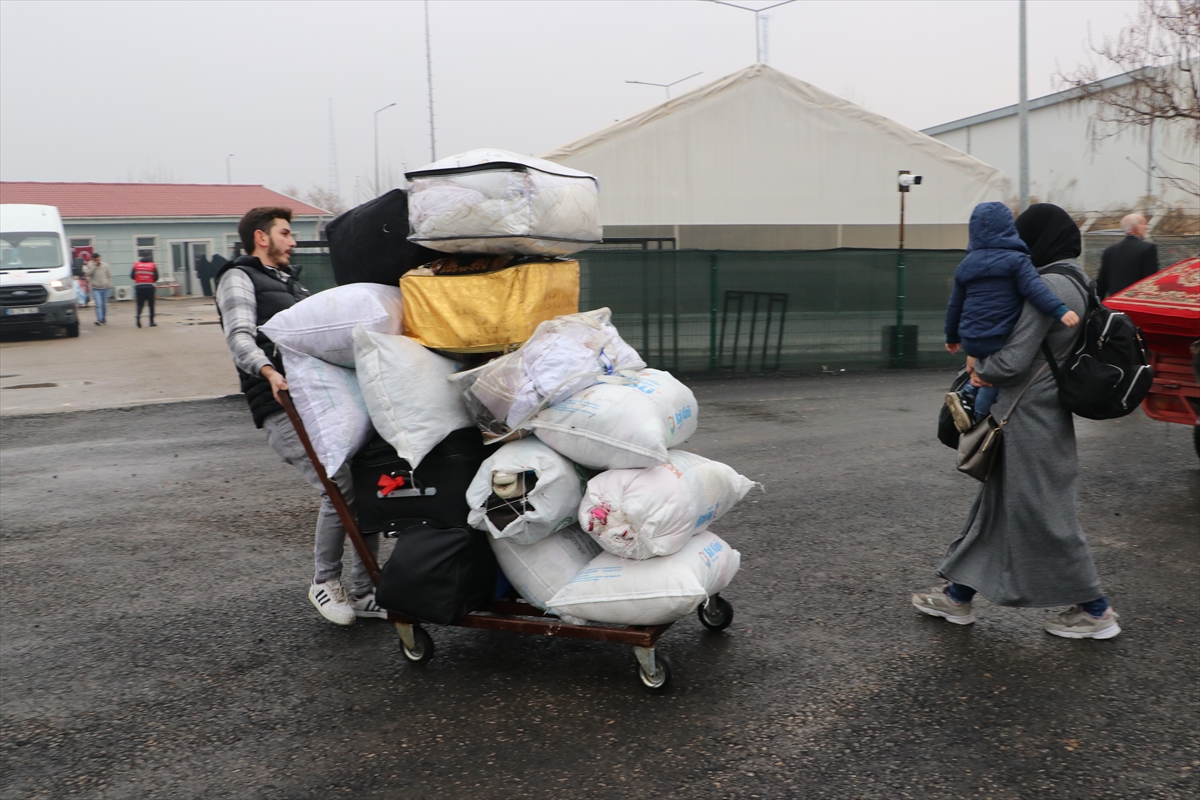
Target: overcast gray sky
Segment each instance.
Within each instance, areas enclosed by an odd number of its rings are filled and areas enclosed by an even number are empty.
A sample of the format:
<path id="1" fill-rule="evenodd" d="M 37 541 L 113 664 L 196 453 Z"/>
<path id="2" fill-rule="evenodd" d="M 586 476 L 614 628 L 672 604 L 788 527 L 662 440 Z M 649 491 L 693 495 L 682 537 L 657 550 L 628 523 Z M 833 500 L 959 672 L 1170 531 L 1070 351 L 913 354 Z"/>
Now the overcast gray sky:
<path id="1" fill-rule="evenodd" d="M 3 180 L 225 182 L 229 153 L 233 182 L 302 187 L 329 183 L 329 98 L 333 100 L 341 196 L 353 203 L 356 175 L 369 182 L 373 168 L 373 111 L 392 102 L 398 105 L 379 114 L 380 162 L 395 174 L 430 162 L 423 3 L 419 2 L 253 2 L 85 2 L 0 0 L 0 176 Z M 755 61 L 754 14 L 699 0 L 485 0 L 433 0 L 430 5 L 437 154 L 442 157 L 476 147 L 499 147 L 531 154 L 545 152 L 663 101 L 664 89 L 624 83 L 629 80 L 665 83 L 702 71 L 673 90 L 675 96 L 750 65 Z M 801 0 L 768 12 L 768 64 L 918 130 L 1018 101 L 1016 0 Z M 1029 96 L 1057 91 L 1053 76 L 1089 60 L 1087 41 L 1114 35 L 1137 13 L 1135 0 L 1029 0 Z"/>

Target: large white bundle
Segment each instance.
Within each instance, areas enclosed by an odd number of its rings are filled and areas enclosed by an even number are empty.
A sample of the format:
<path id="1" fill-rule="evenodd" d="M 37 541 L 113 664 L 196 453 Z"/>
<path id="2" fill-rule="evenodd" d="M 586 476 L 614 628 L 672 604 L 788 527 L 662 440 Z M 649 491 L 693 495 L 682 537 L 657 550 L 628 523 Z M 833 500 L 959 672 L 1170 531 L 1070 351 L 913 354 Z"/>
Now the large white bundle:
<path id="1" fill-rule="evenodd" d="M 532 544 L 573 523 L 583 495 L 582 479 L 571 462 L 535 437 L 529 437 L 505 444 L 483 463 L 467 491 L 467 501 L 470 508 L 468 523 L 475 528 L 488 531 L 496 538 L 508 538 L 520 544 Z M 523 495 L 527 506 L 514 499 L 512 507 L 520 516 L 500 529 L 489 516 L 486 507 L 493 490 L 493 478 L 496 473 L 515 476 L 531 471 L 537 477 L 533 488 Z"/>
<path id="2" fill-rule="evenodd" d="M 413 183 L 408 197 L 410 240 L 442 252 L 518 254 L 555 256 L 568 255 L 601 241 L 598 183 L 594 176 L 541 159 L 499 149 L 480 149 L 445 158 L 406 175 Z"/>
<path id="3" fill-rule="evenodd" d="M 274 316 L 259 329 L 275 343 L 342 367 L 355 367 L 353 331 L 359 324 L 369 331 L 396 335 L 403 332 L 403 303 L 399 287 L 367 283 L 355 283 L 332 288 L 313 295 Z"/>
<path id="4" fill-rule="evenodd" d="M 668 462 L 651 468 L 610 470 L 594 476 L 589 482 L 578 512 L 579 522 L 609 553 L 638 560 L 674 554 L 693 536 L 727 513 L 755 484 L 728 466 L 685 451 L 671 449 Z"/>
<path id="5" fill-rule="evenodd" d="M 356 376 L 355 370 L 331 364 L 279 344 L 291 397 L 319 460 L 329 476 L 333 476 L 347 460 L 355 454 L 372 438 L 374 431 Z"/>
<path id="6" fill-rule="evenodd" d="M 366 407 L 376 431 L 415 469 L 427 453 L 452 432 L 472 424 L 460 395 L 446 379 L 458 367 L 454 361 L 434 353 L 407 337 L 371 332 L 360 326 L 353 332 L 359 382 Z"/>
<path id="7" fill-rule="evenodd" d="M 489 539 L 501 570 L 520 595 L 531 604 L 544 611 L 557 612 L 547 603 L 601 551 L 593 539 L 576 526 L 571 526 L 532 544 L 519 544 L 510 539 Z M 565 615 L 563 620 L 575 623 L 584 622 L 581 618 Z"/>
<path id="8" fill-rule="evenodd" d="M 597 377 L 645 367 L 645 363 L 634 349 L 625 343 L 611 321 L 610 309 L 602 309 L 560 316 L 539 324 L 527 342 L 519 349 L 472 370 L 458 373 L 450 378 L 462 391 L 468 407 L 483 430 L 501 436 L 517 429 L 536 411 L 565 399 L 596 382 Z"/>
<path id="9" fill-rule="evenodd" d="M 652 467 L 668 461 L 668 449 L 683 444 L 696 430 L 698 415 L 697 403 L 692 391 L 668 373 L 647 368 L 632 376 L 608 376 L 576 394 L 537 413 L 527 424 L 547 444 L 576 463 L 596 469 Z"/>
<path id="10" fill-rule="evenodd" d="M 548 602 L 557 611 L 600 623 L 635 625 L 652 625 L 673 622 L 694 611 L 706 598 L 723 590 L 733 578 L 740 564 L 740 554 L 711 531 L 705 531 L 688 540 L 685 547 L 673 555 L 639 561 L 621 558 L 610 553 L 599 554 Z"/>

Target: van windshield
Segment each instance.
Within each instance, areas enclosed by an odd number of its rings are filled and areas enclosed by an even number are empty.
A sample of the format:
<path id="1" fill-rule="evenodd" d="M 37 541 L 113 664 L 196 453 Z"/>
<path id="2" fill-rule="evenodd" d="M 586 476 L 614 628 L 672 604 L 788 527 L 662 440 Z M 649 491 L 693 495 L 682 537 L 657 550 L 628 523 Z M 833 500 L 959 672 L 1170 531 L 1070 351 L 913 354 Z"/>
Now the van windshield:
<path id="1" fill-rule="evenodd" d="M 17 269 L 35 269 L 61 267 L 63 263 L 61 239 L 56 232 L 5 232 L 0 235 L 0 269 L 6 270 Z"/>

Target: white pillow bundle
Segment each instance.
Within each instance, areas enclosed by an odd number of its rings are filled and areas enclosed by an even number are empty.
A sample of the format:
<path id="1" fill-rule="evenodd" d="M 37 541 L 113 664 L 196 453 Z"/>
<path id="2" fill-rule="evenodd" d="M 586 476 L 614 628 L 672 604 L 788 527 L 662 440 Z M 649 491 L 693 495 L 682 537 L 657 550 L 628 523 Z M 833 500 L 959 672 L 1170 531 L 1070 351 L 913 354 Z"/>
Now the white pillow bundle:
<path id="1" fill-rule="evenodd" d="M 319 292 L 278 313 L 260 328 L 273 342 L 327 362 L 345 367 L 355 367 L 353 330 L 360 325 L 369 331 L 396 335 L 403 331 L 403 303 L 400 288 L 368 283 L 356 283 L 336 287 Z"/>

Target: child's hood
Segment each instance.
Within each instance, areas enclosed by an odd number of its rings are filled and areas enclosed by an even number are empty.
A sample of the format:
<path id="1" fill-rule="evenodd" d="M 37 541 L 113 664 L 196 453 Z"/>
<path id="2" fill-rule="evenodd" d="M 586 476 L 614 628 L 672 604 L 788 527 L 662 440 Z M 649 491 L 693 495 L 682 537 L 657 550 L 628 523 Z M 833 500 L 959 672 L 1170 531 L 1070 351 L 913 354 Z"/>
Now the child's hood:
<path id="1" fill-rule="evenodd" d="M 1003 202 L 993 201 L 978 204 L 971 215 L 969 226 L 969 241 L 968 252 L 985 249 L 996 249 L 1013 250 L 1025 253 L 1029 252 L 1026 245 L 1019 236 L 1011 210 Z"/>

